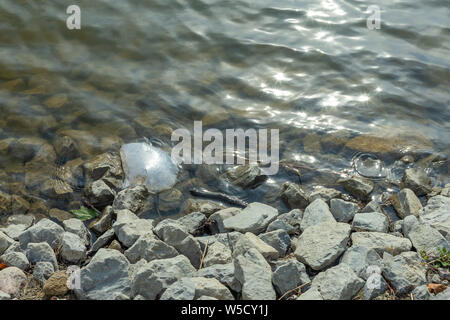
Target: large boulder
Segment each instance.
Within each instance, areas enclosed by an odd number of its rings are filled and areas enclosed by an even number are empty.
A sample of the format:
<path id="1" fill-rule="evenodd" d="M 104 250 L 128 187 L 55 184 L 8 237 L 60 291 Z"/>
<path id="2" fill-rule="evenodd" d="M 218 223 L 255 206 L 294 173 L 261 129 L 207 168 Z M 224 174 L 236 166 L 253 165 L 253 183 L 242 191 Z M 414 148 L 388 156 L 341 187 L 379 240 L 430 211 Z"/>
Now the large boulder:
<path id="1" fill-rule="evenodd" d="M 81 268 L 79 272 L 80 280 L 80 288 L 75 288 L 75 293 L 79 299 L 102 300 L 114 300 L 117 296 L 124 295 L 130 295 L 130 281 L 128 273 L 129 263 L 125 256 L 116 250 L 101 248 L 94 256 L 87 266 Z"/>
<path id="2" fill-rule="evenodd" d="M 345 251 L 349 237 L 351 229 L 349 225 L 344 223 L 339 223 L 332 221 L 326 221 L 308 228 L 302 233 L 297 242 L 295 253 L 296 258 L 301 262 L 309 266 L 315 270 L 321 270 L 329 266 L 338 259 L 341 254 Z"/>
<path id="3" fill-rule="evenodd" d="M 251 232 L 255 234 L 258 234 L 264 231 L 271 222 L 276 219 L 278 214 L 278 210 L 262 203 L 255 202 L 248 205 L 241 213 L 234 216 L 226 219 L 223 221 L 225 229 L 238 231 L 243 233 L 247 232 Z"/>

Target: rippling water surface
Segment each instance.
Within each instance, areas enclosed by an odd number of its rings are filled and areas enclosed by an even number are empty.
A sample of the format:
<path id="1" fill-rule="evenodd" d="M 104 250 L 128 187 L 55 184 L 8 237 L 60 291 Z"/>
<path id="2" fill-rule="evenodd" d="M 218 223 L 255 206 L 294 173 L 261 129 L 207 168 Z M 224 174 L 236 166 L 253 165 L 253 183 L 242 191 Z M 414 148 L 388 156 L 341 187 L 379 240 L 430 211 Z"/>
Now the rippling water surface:
<path id="1" fill-rule="evenodd" d="M 398 157 L 390 157 L 393 152 L 412 154 L 416 159 L 422 159 L 438 185 L 449 181 L 450 127 L 450 14 L 447 0 L 408 1 L 386 0 L 375 2 L 381 9 L 381 30 L 369 30 L 366 25 L 370 2 L 334 0 L 259 0 L 255 1 L 171 0 L 76 1 L 81 8 L 81 30 L 66 30 L 66 9 L 73 1 L 43 1 L 1 0 L 0 9 L 0 139 L 38 137 L 53 145 L 58 134 L 70 132 L 76 141 L 81 140 L 83 159 L 142 137 L 155 137 L 167 144 L 172 130 L 185 127 L 191 130 L 194 120 L 203 120 L 204 127 L 229 128 L 280 128 L 281 160 L 299 165 L 307 183 L 309 170 L 314 171 L 310 182 L 322 183 L 320 171 L 340 174 L 351 169 L 351 159 L 357 151 L 377 153 L 395 175 Z M 0 171 L 3 188 L 10 189 L 25 181 L 27 158 L 8 155 L 4 150 L 0 155 Z M 395 142 L 390 150 L 370 150 L 373 141 L 366 142 L 364 147 L 347 145 L 352 138 L 367 134 Z M 271 177 L 260 190 L 267 191 L 291 176 L 281 168 L 280 176 Z"/>

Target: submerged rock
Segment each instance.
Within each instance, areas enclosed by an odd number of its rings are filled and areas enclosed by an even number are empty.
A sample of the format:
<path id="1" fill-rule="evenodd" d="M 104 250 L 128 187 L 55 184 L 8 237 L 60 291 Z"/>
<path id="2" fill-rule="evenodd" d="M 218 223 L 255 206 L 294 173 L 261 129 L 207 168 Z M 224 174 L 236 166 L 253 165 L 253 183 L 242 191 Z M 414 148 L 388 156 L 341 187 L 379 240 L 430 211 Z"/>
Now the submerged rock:
<path id="1" fill-rule="evenodd" d="M 262 174 L 261 170 L 258 165 L 254 164 L 252 165 L 245 165 L 237 166 L 227 171 L 226 174 L 227 178 L 234 184 L 243 188 L 252 188 L 257 186 L 267 179 L 266 175 Z"/>
<path id="2" fill-rule="evenodd" d="M 367 199 L 369 195 L 373 190 L 374 187 L 372 181 L 359 177 L 353 177 L 346 179 L 342 179 L 338 181 L 343 187 L 344 189 L 352 195 L 361 200 L 363 200 Z"/>
<path id="3" fill-rule="evenodd" d="M 303 209 L 307 207 L 309 203 L 309 198 L 303 189 L 299 186 L 293 183 L 287 182 L 283 184 L 283 189 L 281 194 L 281 198 L 284 203 L 291 209 Z"/>
<path id="4" fill-rule="evenodd" d="M 131 143 L 123 145 L 120 150 L 121 159 L 126 178 L 125 181 L 125 186 L 141 183 L 145 184 L 150 191 L 157 192 L 171 188 L 177 180 L 178 168 L 169 155 L 160 149 L 153 147 L 150 143 L 144 142 L 138 143 Z"/>

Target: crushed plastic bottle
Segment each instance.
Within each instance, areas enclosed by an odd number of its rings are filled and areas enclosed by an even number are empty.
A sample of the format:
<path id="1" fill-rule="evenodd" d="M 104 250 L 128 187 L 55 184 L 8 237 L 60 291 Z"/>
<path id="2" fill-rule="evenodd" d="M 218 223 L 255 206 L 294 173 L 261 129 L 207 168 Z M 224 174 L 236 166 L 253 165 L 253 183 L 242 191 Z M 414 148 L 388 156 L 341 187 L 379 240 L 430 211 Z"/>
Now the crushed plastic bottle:
<path id="1" fill-rule="evenodd" d="M 152 146 L 150 142 L 136 142 L 122 145 L 120 150 L 120 154 L 125 175 L 124 187 L 133 186 L 139 184 L 145 184 L 149 191 L 158 192 L 171 188 L 176 183 L 178 171 L 178 167 L 172 160 L 169 154 L 164 151 Z"/>

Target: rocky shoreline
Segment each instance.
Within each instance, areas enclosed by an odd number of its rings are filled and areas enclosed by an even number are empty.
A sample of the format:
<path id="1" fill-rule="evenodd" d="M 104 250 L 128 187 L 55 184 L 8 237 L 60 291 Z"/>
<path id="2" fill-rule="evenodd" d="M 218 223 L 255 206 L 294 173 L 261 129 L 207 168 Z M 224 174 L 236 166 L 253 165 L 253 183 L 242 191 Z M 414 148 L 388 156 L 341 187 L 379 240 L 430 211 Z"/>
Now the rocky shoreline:
<path id="1" fill-rule="evenodd" d="M 355 176 L 339 179 L 337 189 L 320 187 L 309 193 L 299 184 L 287 182 L 282 186 L 280 198 L 291 211 L 281 214 L 277 208 L 260 202 L 253 202 L 242 208 L 233 207 L 216 201 L 191 198 L 184 202 L 178 216 L 144 218 L 142 213 L 155 210 L 155 197 L 143 184 L 116 191 L 123 178 L 119 159 L 108 152 L 83 165 L 89 180 L 83 192 L 85 201 L 102 214 L 85 224 L 63 210 L 38 218 L 20 210 L 20 199 L 2 192 L 0 198 L 3 210 L 7 207 L 11 214 L 0 228 L 0 299 L 117 299 L 121 300 L 168 299 L 273 300 L 277 299 L 320 300 L 377 299 L 450 299 L 449 281 L 450 221 L 450 183 L 441 188 L 432 186 L 430 179 L 421 168 L 409 168 L 404 171 L 401 188 L 382 203 L 372 200 L 374 184 L 371 180 Z M 177 207 L 172 204 L 181 198 L 178 188 L 159 195 L 157 208 L 168 211 Z M 238 181 L 246 185 L 261 179 L 244 166 L 234 170 L 239 173 Z M 384 211 L 392 205 L 400 219 L 393 222 Z M 57 184 L 46 187 L 57 196 L 65 191 Z M 79 285 L 70 286 L 75 278 Z M 71 275 L 68 271 L 78 269 Z"/>

